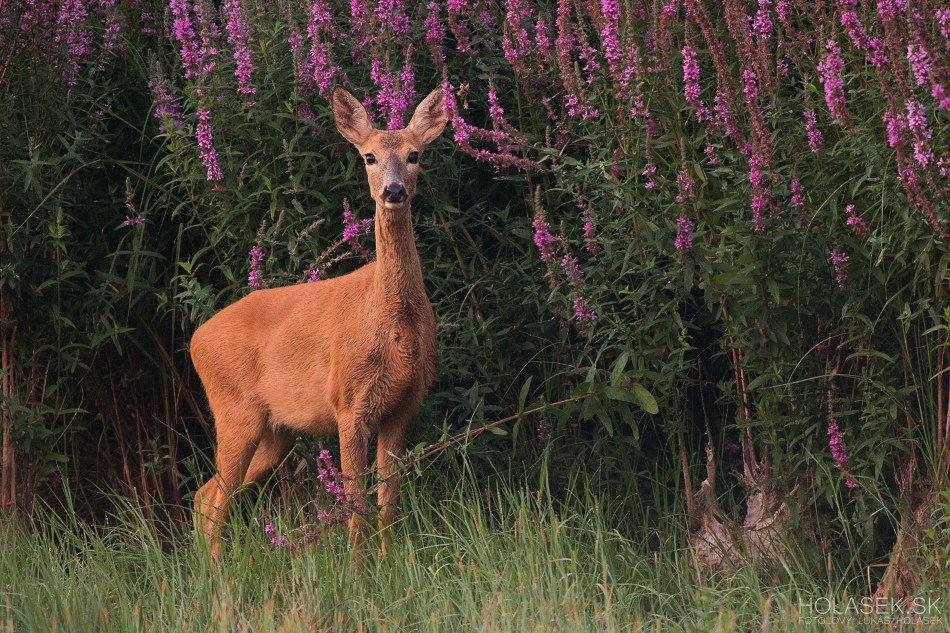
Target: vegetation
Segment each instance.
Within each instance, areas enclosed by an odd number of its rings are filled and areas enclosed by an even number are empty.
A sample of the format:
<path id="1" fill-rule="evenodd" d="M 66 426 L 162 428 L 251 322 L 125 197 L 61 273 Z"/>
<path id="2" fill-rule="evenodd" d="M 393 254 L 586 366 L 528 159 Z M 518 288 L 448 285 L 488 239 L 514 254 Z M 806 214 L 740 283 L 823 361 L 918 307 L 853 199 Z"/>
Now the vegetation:
<path id="1" fill-rule="evenodd" d="M 33 0 L 0 6 L 0 325 L 2 577 L 9 577 L 6 622 L 28 630 L 38 625 L 42 603 L 31 582 L 46 575 L 61 627 L 96 628 L 103 611 L 132 628 L 169 622 L 203 628 L 218 614 L 227 628 L 265 626 L 368 627 L 397 626 L 434 627 L 429 614 L 465 625 L 536 629 L 553 618 L 564 626 L 752 628 L 772 615 L 794 627 L 800 596 L 913 597 L 940 590 L 950 574 L 950 380 L 947 373 L 950 155 L 950 12 L 937 1 L 638 1 L 318 0 L 301 4 L 258 0 Z M 350 577 L 338 533 L 297 555 L 269 546 L 259 524 L 269 519 L 290 535 L 316 519 L 301 503 L 264 500 L 235 525 L 234 557 L 214 576 L 189 538 L 191 494 L 208 474 L 212 424 L 186 352 L 190 334 L 216 311 L 254 288 L 311 281 L 351 270 L 373 254 L 370 206 L 359 158 L 334 131 L 326 98 L 335 83 L 365 98 L 379 126 L 401 126 L 419 97 L 441 84 L 451 127 L 422 160 L 426 173 L 414 202 L 419 249 L 439 326 L 440 374 L 415 423 L 415 478 L 392 554 L 358 581 Z M 280 474 L 281 499 L 305 499 L 317 472 L 312 443 L 303 441 Z M 511 526 L 525 513 L 523 549 Z M 483 532 L 465 532 L 484 514 Z"/>

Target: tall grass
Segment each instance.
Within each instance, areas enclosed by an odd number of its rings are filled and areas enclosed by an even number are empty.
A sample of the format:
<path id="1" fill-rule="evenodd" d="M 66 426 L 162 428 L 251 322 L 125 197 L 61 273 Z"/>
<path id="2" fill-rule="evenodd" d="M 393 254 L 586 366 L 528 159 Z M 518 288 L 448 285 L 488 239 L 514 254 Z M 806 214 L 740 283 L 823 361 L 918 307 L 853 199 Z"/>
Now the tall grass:
<path id="1" fill-rule="evenodd" d="M 106 526 L 91 527 L 45 515 L 31 531 L 7 524 L 0 554 L 0 630 L 27 631 L 261 631 L 554 631 L 679 631 L 828 630 L 832 618 L 807 618 L 802 606 L 824 598 L 838 605 L 867 590 L 860 576 L 823 565 L 797 546 L 790 546 L 774 568 L 758 569 L 740 564 L 716 577 L 701 573 L 684 547 L 682 507 L 656 522 L 647 518 L 635 493 L 598 498 L 583 478 L 576 478 L 564 501 L 554 501 L 542 479 L 533 487 L 515 484 L 506 475 L 480 481 L 464 474 L 459 481 L 421 479 L 407 483 L 402 516 L 384 558 L 375 557 L 378 540 L 370 544 L 361 573 L 355 575 L 343 529 L 303 549 L 282 549 L 272 546 L 262 528 L 269 519 L 285 529 L 307 515 L 303 498 L 247 494 L 231 526 L 229 549 L 218 566 L 211 563 L 205 546 L 188 528 L 168 539 L 160 538 L 145 517 L 130 504 Z M 924 616 L 922 629 L 946 627 L 950 621 L 936 610 Z M 840 616 L 838 630 L 870 630 L 865 621 Z M 929 598 L 948 597 L 946 587 Z"/>

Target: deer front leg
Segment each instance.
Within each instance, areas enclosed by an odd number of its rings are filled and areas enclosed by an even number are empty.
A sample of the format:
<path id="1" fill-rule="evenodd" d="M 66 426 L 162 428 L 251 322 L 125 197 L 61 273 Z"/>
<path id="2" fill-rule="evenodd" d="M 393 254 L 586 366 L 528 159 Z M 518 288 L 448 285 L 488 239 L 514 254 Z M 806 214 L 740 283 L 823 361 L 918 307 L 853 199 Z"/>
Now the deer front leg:
<path id="1" fill-rule="evenodd" d="M 341 469 L 344 481 L 343 483 L 347 501 L 353 509 L 349 522 L 349 545 L 355 560 L 359 560 L 361 546 L 366 537 L 367 528 L 365 520 L 355 509 L 364 507 L 365 499 L 365 486 L 364 477 L 367 470 L 369 434 L 362 419 L 354 414 L 339 417 L 339 433 L 341 456 Z"/>
<path id="2" fill-rule="evenodd" d="M 379 528 L 382 539 L 381 554 L 386 555 L 388 532 L 387 528 L 393 523 L 397 515 L 400 490 L 401 476 L 398 460 L 404 455 L 410 427 L 410 419 L 407 415 L 404 419 L 393 420 L 379 431 L 377 441 L 377 453 L 376 466 L 378 482 Z"/>

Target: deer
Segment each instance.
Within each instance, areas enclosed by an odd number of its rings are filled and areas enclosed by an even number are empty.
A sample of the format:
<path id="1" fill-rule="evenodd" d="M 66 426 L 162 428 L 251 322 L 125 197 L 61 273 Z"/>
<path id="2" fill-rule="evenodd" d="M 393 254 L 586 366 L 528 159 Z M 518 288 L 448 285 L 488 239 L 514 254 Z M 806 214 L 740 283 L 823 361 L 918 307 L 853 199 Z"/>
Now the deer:
<path id="1" fill-rule="evenodd" d="M 207 397 L 216 432 L 215 473 L 195 494 L 196 521 L 215 561 L 220 557 L 221 538 L 234 494 L 245 485 L 261 482 L 290 453 L 298 433 L 321 436 L 338 435 L 345 496 L 349 502 L 363 499 L 371 436 L 377 438 L 376 465 L 380 532 L 383 536 L 381 554 L 385 555 L 385 529 L 395 521 L 400 488 L 398 461 L 405 453 L 411 422 L 435 376 L 438 364 L 435 317 L 426 292 L 412 225 L 411 210 L 423 150 L 442 133 L 446 123 L 441 89 L 436 89 L 419 104 L 405 129 L 376 130 L 361 102 L 339 86 L 331 94 L 331 106 L 336 128 L 362 154 L 375 213 L 376 259 L 343 276 L 295 285 L 255 290 L 215 314 L 193 332 L 189 352 Z M 348 522 L 350 551 L 357 552 L 367 536 L 367 520 L 352 511 Z"/>

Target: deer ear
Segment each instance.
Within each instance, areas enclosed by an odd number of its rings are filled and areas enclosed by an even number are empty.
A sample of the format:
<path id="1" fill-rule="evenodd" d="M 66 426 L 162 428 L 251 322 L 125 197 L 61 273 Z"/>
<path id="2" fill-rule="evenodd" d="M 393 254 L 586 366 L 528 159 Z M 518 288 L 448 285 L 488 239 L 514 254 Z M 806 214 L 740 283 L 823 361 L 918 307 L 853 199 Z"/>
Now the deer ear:
<path id="1" fill-rule="evenodd" d="M 336 127 L 343 136 L 354 145 L 359 146 L 365 142 L 374 129 L 364 108 L 359 101 L 343 88 L 337 87 L 333 92 L 331 98 L 332 109 Z"/>
<path id="2" fill-rule="evenodd" d="M 427 145 L 440 135 L 446 124 L 445 114 L 443 108 L 443 93 L 441 88 L 437 88 L 428 95 L 417 107 L 407 128 L 418 140 Z"/>

